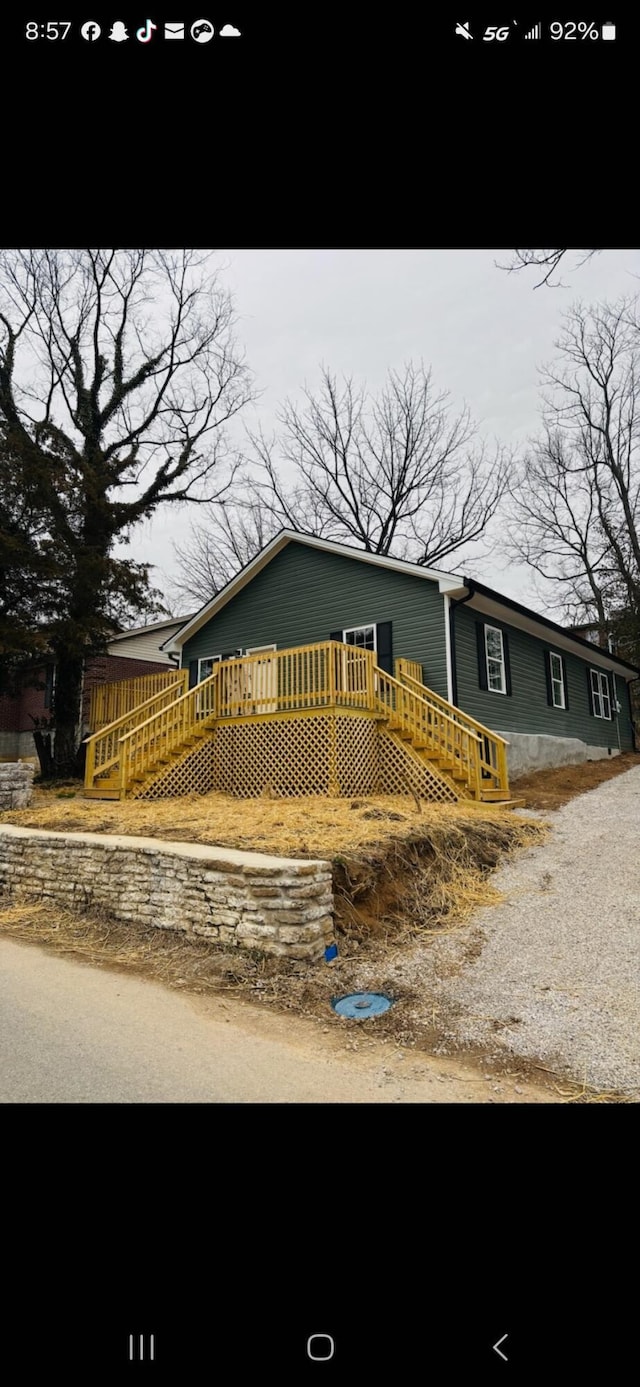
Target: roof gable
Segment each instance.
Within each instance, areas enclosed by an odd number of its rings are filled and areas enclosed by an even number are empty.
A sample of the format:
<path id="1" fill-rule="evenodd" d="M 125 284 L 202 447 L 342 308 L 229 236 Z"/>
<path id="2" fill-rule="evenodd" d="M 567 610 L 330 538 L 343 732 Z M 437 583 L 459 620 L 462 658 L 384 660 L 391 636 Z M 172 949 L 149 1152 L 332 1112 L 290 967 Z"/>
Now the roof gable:
<path id="1" fill-rule="evenodd" d="M 438 582 L 441 591 L 458 588 L 462 580 L 457 576 L 411 563 L 355 549 L 349 546 L 288 530 L 283 530 L 212 599 L 201 608 L 173 638 L 168 638 L 160 648 L 172 652 L 180 651 L 184 643 L 194 635 L 240 591 L 257 577 L 262 570 L 289 544 L 296 543 L 394 571 L 401 572 Z"/>

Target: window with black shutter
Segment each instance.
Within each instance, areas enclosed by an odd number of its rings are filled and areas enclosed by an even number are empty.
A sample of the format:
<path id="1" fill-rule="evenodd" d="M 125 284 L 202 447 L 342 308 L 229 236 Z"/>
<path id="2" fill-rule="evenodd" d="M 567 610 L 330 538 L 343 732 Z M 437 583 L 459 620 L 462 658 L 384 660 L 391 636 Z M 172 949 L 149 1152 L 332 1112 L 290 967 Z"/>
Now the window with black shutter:
<path id="1" fill-rule="evenodd" d="M 590 701 L 591 714 L 599 719 L 612 720 L 611 697 L 608 676 L 601 671 L 592 669 L 587 671 L 587 676 Z"/>
<path id="2" fill-rule="evenodd" d="M 545 661 L 545 670 L 547 690 L 547 702 L 549 706 L 565 710 L 568 706 L 567 699 L 567 692 L 566 669 L 564 658 L 554 651 L 545 651 L 544 657 Z"/>
<path id="3" fill-rule="evenodd" d="M 479 688 L 509 696 L 512 692 L 512 685 L 508 633 L 502 628 L 489 623 L 476 622 L 476 633 L 478 665 Z"/>
<path id="4" fill-rule="evenodd" d="M 331 632 L 328 639 L 334 640 L 363 649 L 375 651 L 377 665 L 388 674 L 393 674 L 392 622 L 378 622 L 350 628 L 344 628 L 340 631 Z"/>

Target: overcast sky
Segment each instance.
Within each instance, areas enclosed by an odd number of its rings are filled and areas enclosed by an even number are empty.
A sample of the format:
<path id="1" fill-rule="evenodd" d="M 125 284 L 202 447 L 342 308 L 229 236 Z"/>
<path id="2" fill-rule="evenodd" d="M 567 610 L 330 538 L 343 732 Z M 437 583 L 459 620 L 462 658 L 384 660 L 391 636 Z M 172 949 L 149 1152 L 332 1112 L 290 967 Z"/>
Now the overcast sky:
<path id="1" fill-rule="evenodd" d="M 261 397 L 244 416 L 252 428 L 260 421 L 267 432 L 274 428 L 277 407 L 286 396 L 295 397 L 305 383 L 312 389 L 318 384 L 320 364 L 367 382 L 372 391 L 382 386 L 388 368 L 400 368 L 410 359 L 432 367 L 435 387 L 450 391 L 453 409 L 467 404 L 485 436 L 509 445 L 522 445 L 540 424 L 539 366 L 552 360 L 563 312 L 579 299 L 588 304 L 640 292 L 640 250 L 605 251 L 578 269 L 573 255 L 561 275 L 564 287 L 535 289 L 535 270 L 508 275 L 497 268 L 512 252 L 480 250 L 306 250 L 222 250 L 218 254 L 225 282 L 235 299 L 238 341 L 242 342 Z M 185 538 L 198 509 L 169 507 L 135 533 L 127 556 L 155 564 L 155 583 L 170 595 L 175 564 L 171 542 Z M 506 563 L 496 527 L 490 556 L 444 562 L 453 572 L 464 569 L 505 594 L 541 609 L 531 569 Z"/>

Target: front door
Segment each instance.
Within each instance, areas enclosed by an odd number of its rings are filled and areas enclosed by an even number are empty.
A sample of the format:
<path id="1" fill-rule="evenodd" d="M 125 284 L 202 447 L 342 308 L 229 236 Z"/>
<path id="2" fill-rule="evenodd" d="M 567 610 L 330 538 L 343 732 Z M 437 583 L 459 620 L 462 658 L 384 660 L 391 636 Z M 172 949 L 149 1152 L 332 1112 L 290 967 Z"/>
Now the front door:
<path id="1" fill-rule="evenodd" d="M 247 697 L 250 701 L 252 713 L 265 713 L 277 711 L 278 680 L 277 659 L 271 658 L 268 652 L 275 651 L 276 645 L 266 645 L 247 649 L 245 654 L 253 656 L 265 652 L 263 658 L 253 659 L 247 667 Z"/>

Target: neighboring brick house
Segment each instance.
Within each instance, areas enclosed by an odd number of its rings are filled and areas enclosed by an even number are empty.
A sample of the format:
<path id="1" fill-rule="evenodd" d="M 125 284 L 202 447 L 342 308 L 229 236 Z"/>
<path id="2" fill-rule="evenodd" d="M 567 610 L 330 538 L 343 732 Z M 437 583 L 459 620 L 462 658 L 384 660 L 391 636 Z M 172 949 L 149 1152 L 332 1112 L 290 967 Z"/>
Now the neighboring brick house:
<path id="1" fill-rule="evenodd" d="M 106 654 L 87 660 L 83 683 L 83 731 L 87 730 L 87 720 L 90 691 L 96 685 L 111 683 L 141 675 L 175 667 L 176 661 L 171 659 L 159 648 L 164 641 L 173 637 L 189 617 L 167 620 L 131 629 L 114 637 L 107 647 Z M 34 719 L 46 719 L 50 714 L 55 678 L 55 666 L 51 663 L 26 675 L 20 694 L 14 696 L 0 695 L 0 761 L 34 757 L 36 753 L 33 738 Z M 36 680 L 42 687 L 33 687 Z"/>

